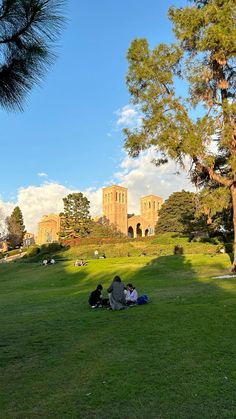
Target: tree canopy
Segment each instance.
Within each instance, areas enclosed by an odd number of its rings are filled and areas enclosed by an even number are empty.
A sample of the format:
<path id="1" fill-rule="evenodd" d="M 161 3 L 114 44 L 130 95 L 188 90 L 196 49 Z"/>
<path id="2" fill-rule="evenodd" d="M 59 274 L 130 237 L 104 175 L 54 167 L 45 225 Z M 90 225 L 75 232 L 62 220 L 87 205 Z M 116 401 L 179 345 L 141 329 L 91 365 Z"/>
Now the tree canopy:
<path id="1" fill-rule="evenodd" d="M 121 232 L 119 231 L 115 225 L 111 224 L 110 223 L 108 219 L 104 216 L 98 219 L 98 221 L 91 221 L 90 234 L 91 237 L 98 238 L 123 238 L 126 236 Z"/>
<path id="2" fill-rule="evenodd" d="M 191 160 L 190 169 L 191 180 L 198 186 L 208 186 L 217 185 L 220 196 L 231 195 L 233 210 L 235 253 L 236 255 L 236 139 L 235 66 L 236 37 L 235 16 L 235 0 L 193 0 L 192 5 L 182 8 L 169 8 L 169 17 L 173 26 L 176 42 L 170 45 L 160 44 L 151 50 L 146 39 L 136 39 L 132 42 L 127 54 L 129 65 L 127 83 L 133 103 L 138 106 L 142 115 L 142 125 L 133 130 L 125 129 L 124 132 L 126 137 L 125 146 L 131 156 L 136 157 L 141 151 L 153 146 L 158 153 L 155 161 L 157 165 L 167 162 L 170 157 L 184 167 L 187 158 Z M 181 97 L 177 91 L 180 82 L 183 87 L 188 87 L 188 92 Z M 223 209 L 226 199 L 218 200 L 218 210 Z M 212 148 L 212 142 L 216 145 L 216 153 Z"/>
<path id="3" fill-rule="evenodd" d="M 31 89 L 35 83 L 39 83 L 47 68 L 54 60 L 54 55 L 52 51 L 52 47 L 58 36 L 62 27 L 63 21 L 61 14 L 64 0 L 2 0 L 0 3 L 0 53 L 1 57 L 0 62 L 0 105 L 6 108 L 21 108 L 24 97 Z"/>
<path id="4" fill-rule="evenodd" d="M 7 234 L 7 240 L 9 247 L 14 248 L 21 246 L 23 243 L 23 238 L 25 233 L 25 229 L 22 212 L 19 206 L 16 206 L 13 211 L 11 215 L 6 220 L 8 233 Z"/>
<path id="5" fill-rule="evenodd" d="M 61 226 L 61 232 L 60 234 L 62 238 L 68 238 L 85 237 L 89 234 L 91 225 L 91 218 L 89 212 L 90 207 L 90 203 L 88 199 L 80 192 L 70 194 L 63 198 L 64 206 L 64 213 L 60 214 L 62 219 Z"/>
<path id="6" fill-rule="evenodd" d="M 191 224 L 193 224 L 195 220 L 196 204 L 196 196 L 194 193 L 182 190 L 184 191 L 179 192 L 175 192 L 171 194 L 169 198 L 165 201 L 161 208 L 159 212 L 159 216 L 155 231 L 157 234 L 167 232 L 174 232 L 183 233 L 189 231 L 191 228 Z"/>

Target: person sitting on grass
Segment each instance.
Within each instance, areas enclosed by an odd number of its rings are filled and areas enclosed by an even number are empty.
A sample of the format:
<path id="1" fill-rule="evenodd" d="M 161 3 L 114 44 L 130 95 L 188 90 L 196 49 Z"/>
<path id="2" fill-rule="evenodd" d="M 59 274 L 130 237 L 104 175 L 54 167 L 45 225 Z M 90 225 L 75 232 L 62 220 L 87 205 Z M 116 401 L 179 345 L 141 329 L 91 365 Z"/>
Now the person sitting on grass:
<path id="1" fill-rule="evenodd" d="M 81 259 L 80 261 L 78 260 L 77 259 L 74 265 L 75 266 L 86 266 L 87 264 L 87 262 L 85 260 Z"/>
<path id="2" fill-rule="evenodd" d="M 101 292 L 103 288 L 103 287 L 100 283 L 95 290 L 91 292 L 88 302 L 91 307 L 94 308 L 102 307 L 102 296 Z"/>
<path id="3" fill-rule="evenodd" d="M 112 310 L 120 310 L 124 308 L 125 308 L 125 302 L 124 285 L 119 276 L 115 276 L 109 288 L 108 289 L 110 305 Z"/>
<path id="4" fill-rule="evenodd" d="M 138 295 L 137 291 L 134 286 L 130 283 L 128 284 L 127 285 L 126 302 L 127 306 L 128 305 L 136 304 L 137 298 L 138 300 Z"/>

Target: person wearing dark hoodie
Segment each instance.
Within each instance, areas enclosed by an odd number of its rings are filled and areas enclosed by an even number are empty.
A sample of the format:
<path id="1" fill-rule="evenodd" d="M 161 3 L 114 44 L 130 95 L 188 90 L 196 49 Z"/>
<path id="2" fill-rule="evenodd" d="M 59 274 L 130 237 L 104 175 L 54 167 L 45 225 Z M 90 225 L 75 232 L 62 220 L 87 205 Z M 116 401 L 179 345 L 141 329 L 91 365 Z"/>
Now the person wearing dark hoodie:
<path id="1" fill-rule="evenodd" d="M 102 303 L 102 296 L 101 292 L 103 288 L 101 284 L 99 284 L 95 290 L 91 292 L 88 302 L 91 307 L 94 308 L 98 308 Z"/>

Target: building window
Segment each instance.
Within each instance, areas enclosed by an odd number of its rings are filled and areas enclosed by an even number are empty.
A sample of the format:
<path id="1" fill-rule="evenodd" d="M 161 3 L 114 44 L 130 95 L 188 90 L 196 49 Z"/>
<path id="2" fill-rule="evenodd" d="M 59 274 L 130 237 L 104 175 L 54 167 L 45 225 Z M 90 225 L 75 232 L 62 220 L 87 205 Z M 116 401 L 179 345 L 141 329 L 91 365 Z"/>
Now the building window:
<path id="1" fill-rule="evenodd" d="M 156 206 L 156 202 L 154 200 L 153 204 L 153 208 L 155 211 Z"/>
<path id="2" fill-rule="evenodd" d="M 146 210 L 146 202 L 144 202 L 144 210 Z"/>
<path id="3" fill-rule="evenodd" d="M 149 200 L 148 205 L 149 210 L 151 207 L 151 202 Z"/>
<path id="4" fill-rule="evenodd" d="M 116 202 L 118 202 L 118 192 L 116 192 Z"/>
<path id="5" fill-rule="evenodd" d="M 121 193 L 119 193 L 119 202 L 121 202 Z"/>
<path id="6" fill-rule="evenodd" d="M 124 193 L 122 193 L 122 203 L 124 203 Z"/>

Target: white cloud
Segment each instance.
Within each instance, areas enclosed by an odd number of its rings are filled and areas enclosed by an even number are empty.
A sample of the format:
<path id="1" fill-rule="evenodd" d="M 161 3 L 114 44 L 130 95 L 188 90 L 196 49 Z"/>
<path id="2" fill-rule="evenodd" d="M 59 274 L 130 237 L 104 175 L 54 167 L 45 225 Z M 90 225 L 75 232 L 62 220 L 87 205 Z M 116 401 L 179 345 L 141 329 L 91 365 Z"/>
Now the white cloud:
<path id="1" fill-rule="evenodd" d="M 126 155 L 121 163 L 120 168 L 121 170 L 114 175 L 118 183 L 123 186 L 128 188 L 128 209 L 130 213 L 140 213 L 139 204 L 139 200 L 141 196 L 145 196 L 151 194 L 159 195 L 165 199 L 172 193 L 183 189 L 193 191 L 195 190 L 193 186 L 187 178 L 187 173 L 182 171 L 178 176 L 177 169 L 178 169 L 173 161 L 158 167 L 151 163 L 151 160 L 156 157 L 154 149 L 150 149 L 140 154 L 140 155 L 136 160 Z"/>
<path id="2" fill-rule="evenodd" d="M 121 108 L 114 112 L 117 117 L 117 121 L 116 122 L 117 126 L 122 127 L 133 127 L 131 128 L 137 127 L 141 125 L 141 116 L 137 108 L 131 105 L 125 105 L 125 106 Z"/>
<path id="3" fill-rule="evenodd" d="M 37 174 L 39 177 L 48 177 L 48 174 L 43 172 L 41 172 Z"/>

